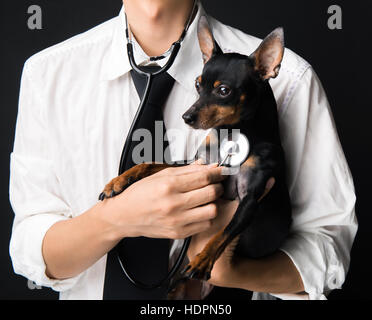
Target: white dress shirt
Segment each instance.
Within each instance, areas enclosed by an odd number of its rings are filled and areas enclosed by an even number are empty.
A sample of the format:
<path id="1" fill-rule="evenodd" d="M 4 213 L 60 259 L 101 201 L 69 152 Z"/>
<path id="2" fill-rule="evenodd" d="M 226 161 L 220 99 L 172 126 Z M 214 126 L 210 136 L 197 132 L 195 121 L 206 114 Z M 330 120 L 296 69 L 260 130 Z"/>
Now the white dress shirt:
<path id="1" fill-rule="evenodd" d="M 22 77 L 14 148 L 11 157 L 10 199 L 15 215 L 10 247 L 10 253 L 15 271 L 39 285 L 50 287 L 60 292 L 60 299 L 102 299 L 106 259 L 106 255 L 77 277 L 64 280 L 55 280 L 47 277 L 41 248 L 44 235 L 54 223 L 72 218 L 86 211 L 96 203 L 99 194 L 107 182 L 117 175 L 120 157 L 127 132 L 140 102 L 129 72 L 131 68 L 127 57 L 125 32 L 125 17 L 123 9 L 118 16 L 90 30 L 32 56 L 25 64 Z M 281 248 L 292 260 L 303 280 L 306 294 L 276 295 L 283 299 L 325 299 L 326 294 L 333 289 L 341 288 L 349 267 L 351 247 L 357 230 L 357 222 L 354 210 L 355 196 L 352 178 L 338 137 L 328 101 L 320 82 L 310 65 L 290 50 L 286 49 L 279 76 L 270 82 L 278 104 L 280 133 L 287 160 L 287 178 L 293 209 L 293 223 L 290 236 Z M 203 65 L 196 32 L 197 20 L 204 11 L 201 6 L 197 15 L 190 27 L 176 60 L 169 73 L 176 81 L 165 107 L 164 119 L 167 129 L 177 128 L 185 134 L 184 142 L 170 143 L 171 159 L 190 159 L 208 132 L 189 128 L 180 116 L 199 98 L 193 84 L 195 79 L 201 73 Z M 214 35 L 224 52 L 237 52 L 248 56 L 260 44 L 260 40 L 210 18 Z M 254 299 L 268 299 L 270 295 L 254 293 Z M 140 64 L 142 54 L 135 54 Z"/>

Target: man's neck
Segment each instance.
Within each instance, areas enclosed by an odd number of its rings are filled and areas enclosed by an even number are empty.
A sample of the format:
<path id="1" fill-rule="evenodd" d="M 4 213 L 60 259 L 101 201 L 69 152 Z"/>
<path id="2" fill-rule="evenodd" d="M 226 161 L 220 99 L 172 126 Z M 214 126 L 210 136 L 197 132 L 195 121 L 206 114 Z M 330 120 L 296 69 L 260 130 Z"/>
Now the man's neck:
<path id="1" fill-rule="evenodd" d="M 160 55 L 166 51 L 171 45 L 171 44 L 179 39 L 191 12 L 194 0 L 123 0 L 124 5 L 127 16 L 129 26 L 138 43 L 147 55 L 152 56 Z"/>

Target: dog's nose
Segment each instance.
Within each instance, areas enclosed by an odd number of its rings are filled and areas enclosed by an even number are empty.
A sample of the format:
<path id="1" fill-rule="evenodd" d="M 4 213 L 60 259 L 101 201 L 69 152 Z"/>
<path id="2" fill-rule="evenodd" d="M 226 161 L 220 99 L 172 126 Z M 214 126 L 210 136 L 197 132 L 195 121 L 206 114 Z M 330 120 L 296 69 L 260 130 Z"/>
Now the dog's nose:
<path id="1" fill-rule="evenodd" d="M 184 120 L 186 124 L 191 125 L 195 123 L 196 119 L 197 118 L 195 113 L 187 113 L 189 112 L 185 113 L 182 117 Z"/>

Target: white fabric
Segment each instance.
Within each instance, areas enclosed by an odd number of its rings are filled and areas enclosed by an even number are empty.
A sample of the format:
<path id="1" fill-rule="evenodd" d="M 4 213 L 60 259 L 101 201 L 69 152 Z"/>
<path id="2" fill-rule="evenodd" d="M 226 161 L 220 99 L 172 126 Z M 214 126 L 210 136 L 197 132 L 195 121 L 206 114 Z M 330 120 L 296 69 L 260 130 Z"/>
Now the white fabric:
<path id="1" fill-rule="evenodd" d="M 106 255 L 77 277 L 61 281 L 49 279 L 45 274 L 45 266 L 41 252 L 42 240 L 49 227 L 58 221 L 75 217 L 97 203 L 97 197 L 107 182 L 116 175 L 123 144 L 138 105 L 139 99 L 129 74 L 130 66 L 127 59 L 124 17 L 123 10 L 120 15 L 86 32 L 36 54 L 25 62 L 22 79 L 14 149 L 11 158 L 10 200 L 15 214 L 10 250 L 14 271 L 43 286 L 48 286 L 60 292 L 60 299 L 102 299 Z M 357 229 L 357 222 L 354 211 L 355 199 L 353 183 L 338 137 L 326 96 L 318 78 L 309 64 L 290 50 L 286 49 L 279 77 L 271 82 L 278 106 L 281 136 L 287 159 L 288 181 L 293 208 L 293 225 L 291 235 L 282 248 L 298 268 L 305 286 L 306 295 L 276 295 L 283 299 L 323 299 L 330 290 L 342 287 L 349 265 L 351 248 Z M 201 73 L 203 65 L 196 33 L 196 23 L 203 11 L 201 7 L 185 39 L 178 57 L 169 72 L 176 81 L 165 108 L 165 124 L 168 129 L 176 128 L 185 132 L 185 142 L 170 143 L 172 159 L 191 158 L 208 132 L 190 129 L 180 116 L 198 99 L 193 80 Z M 210 18 L 215 38 L 225 52 L 237 52 L 248 55 L 259 45 L 260 40 Z M 263 294 L 255 294 L 256 298 L 264 298 Z"/>

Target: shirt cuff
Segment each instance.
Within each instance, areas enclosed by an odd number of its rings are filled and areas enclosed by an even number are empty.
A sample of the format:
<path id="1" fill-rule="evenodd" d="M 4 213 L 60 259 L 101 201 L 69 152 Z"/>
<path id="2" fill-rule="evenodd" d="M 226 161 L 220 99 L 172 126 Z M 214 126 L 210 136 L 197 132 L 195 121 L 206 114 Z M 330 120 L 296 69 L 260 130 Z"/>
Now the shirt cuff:
<path id="1" fill-rule="evenodd" d="M 328 285 L 327 283 L 328 273 L 335 271 L 332 265 L 328 265 L 327 259 L 324 255 L 324 252 L 319 248 L 323 247 L 327 247 L 327 243 L 323 243 L 321 235 L 314 235 L 309 233 L 309 234 L 303 237 L 297 233 L 294 237 L 288 239 L 282 246 L 280 250 L 284 252 L 290 258 L 297 269 L 302 279 L 305 291 L 304 293 L 294 294 L 271 294 L 274 296 L 284 300 L 327 300 L 326 295 L 329 290 L 327 290 Z M 341 276 L 335 272 L 333 279 Z M 327 250 L 328 255 L 331 250 Z M 335 256 L 330 260 L 335 260 Z"/>
<path id="2" fill-rule="evenodd" d="M 25 277 L 40 286 L 50 287 L 56 291 L 65 291 L 72 288 L 78 280 L 81 275 L 71 278 L 62 280 L 52 279 L 46 275 L 46 267 L 42 253 L 42 245 L 45 234 L 54 223 L 69 219 L 68 217 L 56 214 L 37 214 L 39 215 L 30 216 L 18 223 L 16 218 L 13 228 L 12 237 L 10 243 L 10 255 L 12 260 L 14 272 Z"/>

